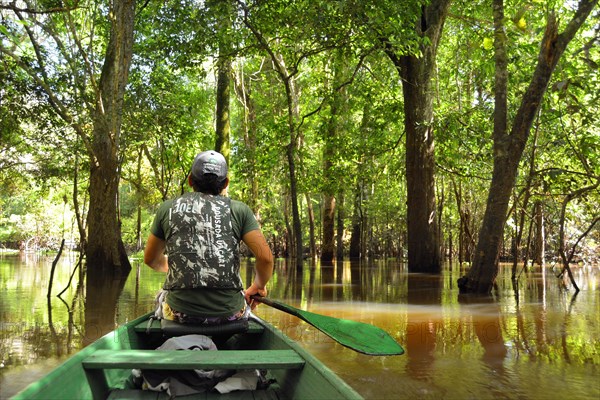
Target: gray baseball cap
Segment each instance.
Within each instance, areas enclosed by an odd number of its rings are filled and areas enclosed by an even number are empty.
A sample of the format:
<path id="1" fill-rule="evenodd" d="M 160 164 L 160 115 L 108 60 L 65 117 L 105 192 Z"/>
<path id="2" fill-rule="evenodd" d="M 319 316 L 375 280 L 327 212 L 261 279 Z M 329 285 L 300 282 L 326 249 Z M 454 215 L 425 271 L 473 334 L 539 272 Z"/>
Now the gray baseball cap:
<path id="1" fill-rule="evenodd" d="M 210 150 L 199 153 L 195 158 L 191 170 L 191 174 L 194 179 L 201 179 L 206 174 L 215 174 L 220 181 L 227 177 L 228 169 L 227 163 L 223 155 L 213 150 Z"/>

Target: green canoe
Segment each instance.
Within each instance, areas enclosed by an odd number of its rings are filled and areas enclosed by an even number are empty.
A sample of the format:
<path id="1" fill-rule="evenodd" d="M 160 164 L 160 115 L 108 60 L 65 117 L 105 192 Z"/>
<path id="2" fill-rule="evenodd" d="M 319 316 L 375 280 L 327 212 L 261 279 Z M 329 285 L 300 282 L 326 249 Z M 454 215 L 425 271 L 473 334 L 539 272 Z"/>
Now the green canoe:
<path id="1" fill-rule="evenodd" d="M 267 387 L 256 390 L 241 390 L 223 394 L 213 391 L 204 392 L 184 399 L 358 399 L 363 398 L 321 362 L 273 326 L 257 318 L 250 320 L 246 327 L 228 328 L 243 332 L 234 333 L 219 331 L 198 331 L 198 328 L 171 323 L 161 327 L 161 322 L 150 318 L 150 313 L 116 329 L 80 351 L 40 380 L 31 384 L 12 398 L 22 399 L 168 399 L 167 393 L 136 389 L 131 383 L 131 369 L 154 370 L 190 370 L 194 369 L 213 370 L 255 370 L 266 371 L 266 377 L 270 383 Z M 155 350 L 167 337 L 196 333 L 212 336 L 219 349 L 206 351 Z"/>

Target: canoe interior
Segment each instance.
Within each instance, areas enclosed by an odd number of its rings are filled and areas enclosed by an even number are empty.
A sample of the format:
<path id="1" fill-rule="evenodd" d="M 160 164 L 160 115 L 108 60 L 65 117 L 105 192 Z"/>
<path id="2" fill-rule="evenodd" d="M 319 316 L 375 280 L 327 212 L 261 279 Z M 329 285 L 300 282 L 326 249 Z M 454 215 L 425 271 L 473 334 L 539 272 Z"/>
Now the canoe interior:
<path id="1" fill-rule="evenodd" d="M 219 351 L 192 352 L 203 353 L 202 365 L 217 367 L 229 364 L 253 369 L 253 359 L 258 362 L 256 369 L 267 370 L 267 377 L 275 381 L 266 390 L 239 391 L 221 395 L 212 391 L 192 396 L 185 396 L 185 399 L 313 399 L 319 398 L 336 399 L 358 399 L 363 398 L 328 368 L 296 343 L 266 322 L 258 320 L 252 321 L 247 332 L 234 335 L 224 343 L 217 343 Z M 133 365 L 147 366 L 153 363 L 144 359 L 144 354 L 155 356 L 154 352 L 132 352 L 132 350 L 153 350 L 165 340 L 158 320 L 148 325 L 149 314 L 120 327 L 83 349 L 40 380 L 33 383 L 16 395 L 13 399 L 96 399 L 100 398 L 119 399 L 168 399 L 168 394 L 134 389 L 128 383 Z M 160 364 L 183 369 L 188 361 L 180 353 L 171 358 L 163 357 Z M 211 354 L 221 352 L 221 356 L 216 357 Z"/>

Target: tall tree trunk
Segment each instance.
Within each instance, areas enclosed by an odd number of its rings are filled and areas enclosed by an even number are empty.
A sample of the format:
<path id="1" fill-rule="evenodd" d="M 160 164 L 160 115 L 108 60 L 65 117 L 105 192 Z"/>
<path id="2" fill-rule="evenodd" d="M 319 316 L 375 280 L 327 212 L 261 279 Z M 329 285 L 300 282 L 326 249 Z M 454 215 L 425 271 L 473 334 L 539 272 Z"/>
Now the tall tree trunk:
<path id="1" fill-rule="evenodd" d="M 433 93 L 431 89 L 431 79 L 435 70 L 435 61 L 439 42 L 450 2 L 449 0 L 432 0 L 427 6 L 423 6 L 420 18 L 414 27 L 418 35 L 429 40 L 420 49 L 421 56 L 411 55 L 400 56 L 386 38 L 381 38 L 385 51 L 396 67 L 402 80 L 405 118 L 406 144 L 407 212 L 408 250 L 408 269 L 412 272 L 422 272 L 439 273 L 441 269 L 441 259 L 436 212 L 434 141 L 433 122 Z"/>
<path id="2" fill-rule="evenodd" d="M 141 170 L 143 155 L 143 149 L 140 147 L 138 151 L 135 188 L 136 188 L 136 206 L 137 210 L 136 223 L 136 251 L 140 251 L 143 247 L 142 230 L 142 200 L 143 196 L 142 189 L 142 168 Z"/>
<path id="3" fill-rule="evenodd" d="M 90 207 L 88 215 L 88 243 L 86 256 L 89 269 L 116 269 L 123 273 L 129 272 L 131 268 L 121 236 L 121 228 L 117 218 L 117 197 L 119 181 L 118 171 L 120 136 L 124 95 L 132 55 L 135 8 L 136 0 L 120 0 L 111 2 L 109 17 L 111 21 L 110 35 L 99 84 L 99 93 L 93 119 L 93 133 L 90 178 Z"/>
<path id="4" fill-rule="evenodd" d="M 534 206 L 535 219 L 535 223 L 536 229 L 535 228 L 534 250 L 534 254 L 533 258 L 535 263 L 541 266 L 545 266 L 545 235 L 544 218 L 542 202 L 538 200 Z"/>
<path id="5" fill-rule="evenodd" d="M 231 29 L 231 9 L 229 1 L 223 1 L 216 4 L 220 7 L 217 24 L 219 29 L 219 56 L 217 62 L 217 81 L 216 104 L 216 137 L 215 150 L 223 154 L 226 160 L 229 161 L 230 149 L 230 98 L 231 76 L 232 72 L 230 55 L 231 49 L 230 37 L 228 33 Z"/>
<path id="6" fill-rule="evenodd" d="M 364 256 L 361 245 L 363 233 L 362 232 L 364 217 L 363 218 L 362 201 L 362 197 L 363 189 L 359 182 L 356 189 L 353 215 L 352 220 L 352 226 L 350 242 L 349 255 L 350 259 L 358 259 Z"/>
<path id="7" fill-rule="evenodd" d="M 221 153 L 229 162 L 230 148 L 230 83 L 231 67 L 230 58 L 221 55 L 218 62 L 217 83 L 216 108 L 216 137 L 215 150 Z"/>
<path id="8" fill-rule="evenodd" d="M 441 189 L 439 193 L 439 198 L 437 201 L 437 214 L 438 218 L 437 225 L 438 229 L 437 233 L 438 239 L 437 239 L 440 246 L 440 253 L 441 261 L 443 264 L 447 250 L 445 247 L 445 242 L 443 238 L 442 225 L 443 227 L 442 219 L 444 214 L 443 210 L 445 205 L 445 194 L 443 182 L 442 181 Z"/>
<path id="9" fill-rule="evenodd" d="M 335 198 L 332 194 L 326 193 L 323 196 L 322 237 L 322 245 L 320 259 L 322 263 L 331 264 L 335 256 L 336 249 L 335 240 L 335 209 L 336 203 Z"/>
<path id="10" fill-rule="evenodd" d="M 302 264 L 303 244 L 302 232 L 298 202 L 298 196 L 296 170 L 295 155 L 295 140 L 288 143 L 286 152 L 288 163 L 290 182 L 290 198 L 292 210 L 292 229 L 293 241 L 292 256 L 296 261 L 296 266 L 301 268 Z M 290 125 L 290 140 L 295 139 L 295 130 Z"/>
<path id="11" fill-rule="evenodd" d="M 310 256 L 311 260 L 316 260 L 317 254 L 316 238 L 315 229 L 315 224 L 314 207 L 313 209 L 311 198 L 309 193 L 305 193 L 305 197 L 307 204 L 307 211 L 309 223 L 309 248 Z"/>
<path id="12" fill-rule="evenodd" d="M 76 149 L 75 160 L 73 182 L 73 192 L 72 196 L 73 200 L 73 205 L 75 212 L 76 221 L 78 229 L 80 241 L 79 248 L 82 254 L 85 254 L 87 247 L 87 240 L 85 222 L 83 217 L 85 206 L 85 200 L 84 205 L 80 207 L 79 200 L 78 179 L 79 181 L 79 153 Z"/>
<path id="13" fill-rule="evenodd" d="M 241 123 L 246 153 L 248 176 L 248 183 L 251 189 L 248 204 L 254 212 L 258 221 L 261 222 L 260 212 L 259 191 L 259 187 L 257 165 L 257 138 L 256 111 L 252 95 L 251 80 L 246 80 L 242 70 L 237 74 L 238 78 L 234 85 L 237 97 L 243 106 L 243 118 Z"/>
<path id="14" fill-rule="evenodd" d="M 344 192 L 340 191 L 338 194 L 337 209 L 337 218 L 336 241 L 336 260 L 343 260 L 344 254 L 344 245 L 343 241 L 344 235 L 344 221 L 345 217 L 344 210 Z"/>
<path id="15" fill-rule="evenodd" d="M 289 219 L 290 211 L 290 201 L 289 194 L 285 193 L 283 196 L 284 200 L 284 217 L 286 230 L 285 241 L 285 249 L 284 253 L 286 257 L 293 257 L 295 252 L 295 245 L 293 228 L 291 224 Z"/>
<path id="16" fill-rule="evenodd" d="M 485 211 L 473 264 L 467 274 L 459 279 L 458 285 L 461 292 L 487 294 L 491 292 L 498 272 L 498 261 L 510 196 L 516 180 L 519 163 L 529 136 L 533 121 L 538 111 L 553 71 L 567 46 L 599 0 L 581 0 L 573 17 L 562 33 L 558 33 L 559 25 L 553 12 L 549 14 L 546 28 L 542 40 L 536 68 L 514 119 L 510 133 L 503 129 L 501 118 L 506 118 L 506 110 L 499 109 L 495 110 L 494 135 L 494 168 Z M 494 0 L 495 47 L 496 55 L 496 108 L 501 107 L 505 99 L 497 97 L 507 94 L 498 91 L 502 79 L 506 79 L 506 58 L 505 37 L 503 23 L 503 0 Z"/>

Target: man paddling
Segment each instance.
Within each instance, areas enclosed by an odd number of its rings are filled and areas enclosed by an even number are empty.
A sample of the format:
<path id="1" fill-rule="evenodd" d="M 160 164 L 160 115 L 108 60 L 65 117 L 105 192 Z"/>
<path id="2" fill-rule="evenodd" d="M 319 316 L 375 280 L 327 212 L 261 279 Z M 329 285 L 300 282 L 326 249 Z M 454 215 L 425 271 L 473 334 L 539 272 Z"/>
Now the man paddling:
<path id="1" fill-rule="evenodd" d="M 162 317 L 182 323 L 219 324 L 247 317 L 249 310 L 257 305 L 250 299 L 252 295 L 267 296 L 266 284 L 272 276 L 273 266 L 273 255 L 251 210 L 245 203 L 228 198 L 223 194 L 229 183 L 227 163 L 223 155 L 215 151 L 203 151 L 195 157 L 187 183 L 195 190 L 162 203 L 157 211 L 144 252 L 144 262 L 154 270 L 167 273 L 163 289 L 167 292 L 162 307 Z M 239 244 L 243 241 L 256 258 L 254 282 L 244 292 L 240 272 Z"/>

